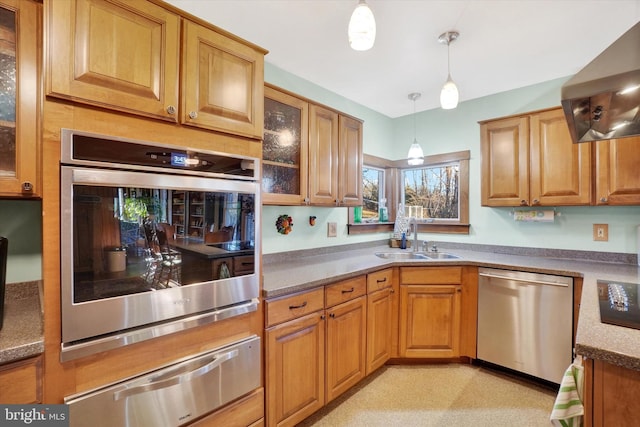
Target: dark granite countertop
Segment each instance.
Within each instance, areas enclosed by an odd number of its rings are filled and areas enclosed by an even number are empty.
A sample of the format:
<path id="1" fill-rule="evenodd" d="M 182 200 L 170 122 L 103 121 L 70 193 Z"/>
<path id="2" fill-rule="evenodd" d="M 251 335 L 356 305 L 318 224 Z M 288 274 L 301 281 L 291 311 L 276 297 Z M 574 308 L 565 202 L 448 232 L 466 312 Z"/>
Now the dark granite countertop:
<path id="1" fill-rule="evenodd" d="M 264 274 L 263 297 L 272 298 L 325 285 L 340 280 L 396 265 L 471 265 L 527 271 L 583 278 L 583 287 L 576 341 L 576 352 L 583 356 L 601 360 L 631 369 L 640 370 L 640 330 L 601 323 L 600 318 L 597 291 L 597 279 L 640 283 L 640 267 L 631 263 L 611 262 L 607 256 L 599 257 L 587 252 L 534 249 L 518 251 L 503 250 L 478 245 L 442 244 L 439 250 L 461 256 L 455 260 L 409 260 L 397 261 L 378 258 L 374 255 L 376 251 L 403 251 L 379 244 L 347 250 L 338 248 L 324 252 L 313 253 L 309 252 L 307 256 L 279 254 L 263 256 Z"/>
<path id="2" fill-rule="evenodd" d="M 0 332 L 0 365 L 43 353 L 44 349 L 42 310 L 39 282 L 27 282 L 25 283 L 11 283 L 6 285 L 4 307 L 4 317 L 3 326 Z"/>

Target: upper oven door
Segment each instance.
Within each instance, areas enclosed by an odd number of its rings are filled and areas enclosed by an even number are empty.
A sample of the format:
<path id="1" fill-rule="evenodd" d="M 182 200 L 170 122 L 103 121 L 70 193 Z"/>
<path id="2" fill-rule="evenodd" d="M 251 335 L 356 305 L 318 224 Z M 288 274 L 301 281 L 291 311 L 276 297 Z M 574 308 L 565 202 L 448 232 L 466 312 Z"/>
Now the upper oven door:
<path id="1" fill-rule="evenodd" d="M 72 342 L 245 302 L 257 298 L 259 293 L 259 229 L 259 184 L 254 182 L 146 172 L 111 170 L 86 167 L 62 166 L 61 224 L 62 322 L 63 343 Z"/>

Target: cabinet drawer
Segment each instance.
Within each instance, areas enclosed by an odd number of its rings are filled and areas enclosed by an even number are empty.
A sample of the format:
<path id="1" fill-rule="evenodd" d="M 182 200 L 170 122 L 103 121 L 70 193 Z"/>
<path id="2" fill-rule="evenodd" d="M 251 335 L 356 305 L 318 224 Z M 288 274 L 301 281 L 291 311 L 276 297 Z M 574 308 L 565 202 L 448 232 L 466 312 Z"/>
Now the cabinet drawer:
<path id="1" fill-rule="evenodd" d="M 462 267 L 403 267 L 401 270 L 401 284 L 460 284 L 462 279 Z"/>
<path id="2" fill-rule="evenodd" d="M 351 279 L 345 280 L 325 287 L 326 308 L 331 307 L 335 305 L 358 297 L 366 294 L 366 276 L 361 276 Z"/>
<path id="3" fill-rule="evenodd" d="M 324 288 L 319 288 L 315 290 L 281 298 L 274 300 L 268 300 L 265 302 L 266 308 L 266 328 L 289 320 L 294 319 L 324 308 Z"/>
<path id="4" fill-rule="evenodd" d="M 389 269 L 382 270 L 368 274 L 367 277 L 367 293 L 371 293 L 376 291 L 382 289 L 392 286 L 393 269 L 389 268 Z"/>
<path id="5" fill-rule="evenodd" d="M 3 384 L 0 388 L 0 402 L 7 404 L 23 404 L 40 403 L 42 399 L 41 377 L 42 373 L 42 356 L 26 359 L 21 361 L 0 366 L 0 384 Z"/>
<path id="6" fill-rule="evenodd" d="M 235 275 L 239 275 L 245 273 L 253 273 L 254 269 L 254 255 L 248 255 L 246 256 L 239 256 L 233 258 L 234 272 Z"/>

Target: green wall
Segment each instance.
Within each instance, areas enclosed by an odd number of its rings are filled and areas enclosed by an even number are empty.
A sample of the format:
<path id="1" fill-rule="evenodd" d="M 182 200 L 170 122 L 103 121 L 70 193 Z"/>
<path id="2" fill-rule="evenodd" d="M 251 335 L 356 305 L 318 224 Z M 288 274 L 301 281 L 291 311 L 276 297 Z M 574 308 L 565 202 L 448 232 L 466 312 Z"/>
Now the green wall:
<path id="1" fill-rule="evenodd" d="M 415 114 L 416 135 L 426 155 L 465 150 L 470 150 L 470 216 L 471 230 L 469 235 L 421 234 L 421 239 L 456 242 L 608 252 L 636 253 L 636 227 L 640 222 L 640 206 L 624 207 L 558 207 L 556 219 L 553 223 L 534 223 L 514 222 L 511 208 L 489 208 L 480 206 L 480 135 L 478 121 L 506 116 L 560 105 L 560 89 L 566 77 L 461 103 L 453 110 L 434 109 Z M 281 207 L 268 206 L 263 208 L 263 253 L 272 253 L 388 238 L 388 233 L 362 236 L 347 236 L 347 208 Z M 394 119 L 379 114 L 267 64 L 265 75 L 266 81 L 358 117 L 364 119 L 364 149 L 365 153 L 395 160 L 404 158 L 414 136 L 414 115 L 410 115 Z M 294 231 L 286 236 L 276 233 L 275 220 L 280 213 L 286 213 L 294 217 Z M 592 241 L 592 227 L 594 223 L 609 223 L 609 242 L 596 242 Z M 326 238 L 327 221 L 338 222 L 338 238 Z M 307 222 L 309 215 L 317 215 L 316 227 L 310 227 Z"/>
<path id="2" fill-rule="evenodd" d="M 38 200 L 20 201 L 0 200 L 0 236 L 6 237 L 9 242 L 8 251 L 7 274 L 6 279 L 7 283 L 42 280 L 42 203 Z"/>

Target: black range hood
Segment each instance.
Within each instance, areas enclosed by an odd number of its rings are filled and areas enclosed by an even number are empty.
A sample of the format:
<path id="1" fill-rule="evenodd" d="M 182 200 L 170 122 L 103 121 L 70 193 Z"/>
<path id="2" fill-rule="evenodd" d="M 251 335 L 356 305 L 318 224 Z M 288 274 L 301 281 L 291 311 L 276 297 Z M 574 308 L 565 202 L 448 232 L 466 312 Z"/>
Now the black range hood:
<path id="1" fill-rule="evenodd" d="M 561 102 L 569 127 L 573 142 L 578 143 L 627 137 L 640 135 L 640 22 L 638 22 L 598 56 L 561 87 Z"/>

